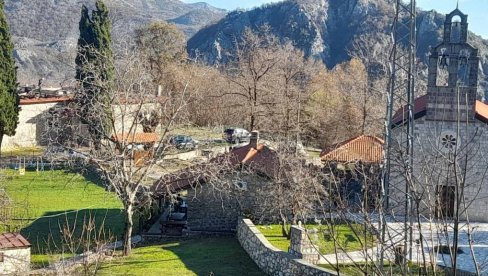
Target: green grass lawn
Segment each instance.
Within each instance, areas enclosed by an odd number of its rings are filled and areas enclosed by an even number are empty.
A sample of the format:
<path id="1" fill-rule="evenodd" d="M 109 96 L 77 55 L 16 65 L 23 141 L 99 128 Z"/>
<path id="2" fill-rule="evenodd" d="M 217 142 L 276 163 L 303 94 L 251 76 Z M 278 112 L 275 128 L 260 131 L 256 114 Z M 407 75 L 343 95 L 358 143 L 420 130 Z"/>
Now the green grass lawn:
<path id="1" fill-rule="evenodd" d="M 256 275 L 264 275 L 253 262 L 241 247 L 236 239 L 228 237 L 229 238 L 200 238 L 180 240 L 176 240 L 159 245 L 135 248 L 131 256 L 123 258 L 117 258 L 110 262 L 104 263 L 101 268 L 99 275 L 158 275 L 175 276 L 198 275 L 231 276 L 247 275 L 251 276 Z"/>
<path id="2" fill-rule="evenodd" d="M 373 275 L 373 268 L 377 273 L 377 270 L 373 264 L 359 263 L 357 264 L 345 264 L 339 266 L 339 271 L 347 275 Z M 386 263 L 383 268 L 384 273 L 387 275 L 403 275 L 402 266 L 393 265 Z M 411 263 L 410 268 L 413 275 L 425 275 L 423 274 L 418 274 L 421 270 L 420 266 L 412 264 Z M 428 271 L 427 275 L 447 275 L 440 268 L 434 273 L 432 269 L 428 266 L 427 271 Z M 336 271 L 335 267 L 331 265 L 326 265 L 318 265 L 324 268 L 328 269 L 332 271 Z"/>
<path id="3" fill-rule="evenodd" d="M 6 170 L 0 172 L 2 184 L 6 189 L 7 193 L 15 203 L 12 213 L 14 220 L 10 228 L 0 226 L 0 231 L 14 231 L 18 230 L 32 243 L 33 262 L 39 264 L 48 260 L 46 253 L 59 253 L 59 248 L 60 230 L 65 224 L 76 225 L 80 230 L 84 220 L 91 216 L 95 218 L 96 224 L 100 226 L 104 222 L 105 228 L 120 239 L 123 229 L 123 215 L 121 211 L 122 205 L 113 193 L 108 192 L 102 187 L 78 174 L 65 172 L 60 170 L 51 171 L 49 170 L 37 173 L 33 171 L 27 171 L 24 176 L 20 176 L 17 171 Z"/>
<path id="4" fill-rule="evenodd" d="M 350 225 L 342 224 L 334 226 L 334 231 L 327 225 L 307 225 L 306 229 L 314 229 L 318 231 L 316 235 L 317 240 L 315 242 L 322 254 L 331 254 L 335 252 L 334 247 L 337 247 L 338 251 L 352 251 L 361 250 L 364 245 L 370 247 L 373 245 L 372 236 L 368 231 L 367 236 L 367 244 L 365 241 L 364 231 L 360 225 Z M 269 242 L 280 250 L 287 251 L 290 244 L 290 241 L 282 235 L 281 225 L 273 224 L 275 225 L 257 226 L 263 235 L 267 238 Z M 333 237 L 332 233 L 335 233 L 335 240 Z"/>

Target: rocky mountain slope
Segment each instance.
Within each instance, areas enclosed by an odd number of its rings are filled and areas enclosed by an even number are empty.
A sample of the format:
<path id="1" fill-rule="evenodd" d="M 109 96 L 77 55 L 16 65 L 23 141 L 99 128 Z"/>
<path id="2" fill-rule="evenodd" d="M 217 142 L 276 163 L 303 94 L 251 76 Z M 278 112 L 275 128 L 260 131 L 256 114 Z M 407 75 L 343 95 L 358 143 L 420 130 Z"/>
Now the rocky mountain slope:
<path id="1" fill-rule="evenodd" d="M 215 24 L 205 27 L 195 34 L 188 42 L 188 48 L 190 55 L 197 51 L 210 63 L 223 62 L 232 55 L 235 41 L 247 27 L 255 29 L 265 24 L 270 25 L 272 33 L 284 41 L 289 41 L 304 52 L 308 56 L 313 56 L 321 59 L 330 67 L 350 58 L 349 53 L 359 47 L 377 56 L 373 57 L 384 61 L 388 54 L 390 40 L 388 36 L 392 22 L 393 14 L 393 7 L 384 0 L 288 0 L 281 2 L 267 5 L 248 11 L 234 11 Z M 419 11 L 417 20 L 418 28 L 418 57 L 426 63 L 429 46 L 435 46 L 440 42 L 444 20 L 444 16 L 434 11 Z M 480 37 L 470 32 L 470 43 L 479 49 L 482 57 L 482 63 L 480 67 L 481 77 L 481 85 L 486 92 L 488 88 L 488 40 L 484 40 Z"/>
<path id="2" fill-rule="evenodd" d="M 14 37 L 15 49 L 15 57 L 19 67 L 19 81 L 23 84 L 36 83 L 38 78 L 44 77 L 46 81 L 54 85 L 72 78 L 74 71 L 74 59 L 78 34 L 78 24 L 82 3 L 93 8 L 95 0 L 5 0 L 5 8 L 8 21 Z M 113 17 L 113 27 L 114 39 L 119 39 L 130 33 L 137 27 L 155 20 L 166 20 L 174 23 L 190 37 L 198 30 L 208 24 L 219 20 L 226 14 L 225 10 L 215 8 L 205 3 L 187 4 L 177 0 L 105 0 Z"/>

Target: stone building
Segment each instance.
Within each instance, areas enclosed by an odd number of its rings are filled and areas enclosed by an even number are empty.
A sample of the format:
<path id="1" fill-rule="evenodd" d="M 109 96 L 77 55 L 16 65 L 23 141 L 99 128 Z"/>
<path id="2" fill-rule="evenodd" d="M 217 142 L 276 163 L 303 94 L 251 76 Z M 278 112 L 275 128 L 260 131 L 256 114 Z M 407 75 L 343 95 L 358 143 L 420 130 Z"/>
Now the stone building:
<path id="1" fill-rule="evenodd" d="M 361 135 L 327 147 L 321 153 L 320 158 L 324 166 L 324 172 L 335 176 L 334 180 L 339 182 L 337 194 L 336 204 L 342 206 L 346 207 L 350 210 L 356 210 L 375 209 L 379 194 L 381 167 L 383 160 L 383 147 L 384 141 L 378 137 L 367 135 Z"/>
<path id="2" fill-rule="evenodd" d="M 292 170 L 279 153 L 265 144 L 258 142 L 258 137 L 253 135 L 249 144 L 241 147 L 232 149 L 227 153 L 217 157 L 204 164 L 173 173 L 164 179 L 157 181 L 153 187 L 156 197 L 166 196 L 168 190 L 174 194 L 183 191 L 187 191 L 187 228 L 191 231 L 220 232 L 232 232 L 236 230 L 238 220 L 240 216 L 249 218 L 258 223 L 274 221 L 281 221 L 280 213 L 291 221 L 295 214 L 292 196 L 287 189 L 292 188 L 291 183 L 287 182 L 284 176 L 286 171 L 291 172 Z M 300 210 L 305 212 L 313 209 L 310 191 L 306 204 L 310 204 Z M 312 166 L 303 168 L 312 170 L 320 168 Z"/>
<path id="3" fill-rule="evenodd" d="M 395 148 L 397 155 L 392 161 L 392 173 L 389 190 L 390 196 L 389 205 L 396 214 L 405 214 L 405 192 L 408 186 L 414 207 L 429 218 L 451 219 L 458 213 L 462 220 L 468 218 L 472 221 L 488 221 L 488 216 L 485 211 L 488 207 L 488 177 L 487 173 L 488 139 L 488 105 L 481 101 L 481 97 L 477 95 L 479 64 L 480 60 L 478 50 L 469 44 L 467 15 L 456 9 L 445 17 L 443 41 L 431 50 L 429 60 L 428 85 L 427 94 L 416 99 L 414 106 L 414 133 L 413 178 L 409 181 L 403 176 L 408 164 L 402 160 L 403 145 L 399 142 Z M 397 133 L 394 137 L 399 137 L 406 123 L 406 113 L 404 107 L 394 115 L 393 131 Z"/>
<path id="4" fill-rule="evenodd" d="M 29 273 L 30 269 L 30 249 L 31 245 L 23 236 L 19 234 L 9 233 L 0 234 L 0 275 L 25 275 Z"/>

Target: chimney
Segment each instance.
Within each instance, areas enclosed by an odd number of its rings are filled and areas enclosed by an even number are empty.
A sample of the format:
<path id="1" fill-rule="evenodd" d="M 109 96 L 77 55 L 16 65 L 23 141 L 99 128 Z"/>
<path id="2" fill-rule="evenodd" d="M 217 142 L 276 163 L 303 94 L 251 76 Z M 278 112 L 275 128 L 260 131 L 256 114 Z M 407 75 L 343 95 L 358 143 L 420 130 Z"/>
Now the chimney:
<path id="1" fill-rule="evenodd" d="M 162 86 L 160 85 L 158 85 L 157 90 L 156 96 L 159 97 L 163 96 L 162 95 Z"/>
<path id="2" fill-rule="evenodd" d="M 259 131 L 252 131 L 251 134 L 250 138 L 250 142 L 249 145 L 253 148 L 257 149 L 258 144 L 259 140 Z"/>

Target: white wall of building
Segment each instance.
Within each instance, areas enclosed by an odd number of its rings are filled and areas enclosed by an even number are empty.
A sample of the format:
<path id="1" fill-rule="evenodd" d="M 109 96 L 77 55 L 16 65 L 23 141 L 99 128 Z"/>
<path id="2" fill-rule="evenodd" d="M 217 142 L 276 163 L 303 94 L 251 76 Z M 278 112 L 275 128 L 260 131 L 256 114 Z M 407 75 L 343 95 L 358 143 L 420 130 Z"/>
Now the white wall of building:
<path id="1" fill-rule="evenodd" d="M 31 255 L 30 248 L 20 248 L 18 249 L 0 249 L 0 254 L 4 253 L 3 254 L 3 262 L 0 262 L 0 275 L 21 275 L 26 274 L 30 269 L 30 259 Z"/>
<path id="2" fill-rule="evenodd" d="M 11 137 L 4 135 L 2 145 L 2 150 L 9 150 L 21 147 L 33 147 L 38 145 L 37 141 L 38 137 L 37 128 L 37 124 L 40 119 L 42 114 L 59 103 L 39 103 L 41 104 L 22 105 L 19 114 L 19 123 L 16 130 L 16 134 Z"/>

